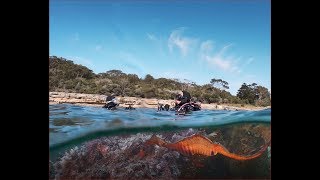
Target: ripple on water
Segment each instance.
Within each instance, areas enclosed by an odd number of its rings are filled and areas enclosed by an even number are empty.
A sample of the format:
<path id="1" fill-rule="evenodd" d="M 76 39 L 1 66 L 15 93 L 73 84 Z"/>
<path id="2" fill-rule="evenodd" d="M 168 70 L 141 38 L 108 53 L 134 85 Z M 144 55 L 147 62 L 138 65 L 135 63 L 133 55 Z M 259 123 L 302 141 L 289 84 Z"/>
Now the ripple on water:
<path id="1" fill-rule="evenodd" d="M 271 119 L 271 109 L 256 111 L 244 111 L 222 110 L 205 110 L 197 111 L 184 115 L 176 115 L 174 111 L 157 111 L 157 109 L 143 108 L 139 108 L 129 111 L 123 108 L 119 108 L 116 110 L 111 111 L 101 107 L 90 107 L 67 104 L 57 104 L 53 105 L 49 105 L 49 122 L 50 144 L 56 144 L 56 136 L 62 137 L 59 141 L 67 140 L 70 138 L 75 138 L 81 135 L 85 132 L 87 133 L 94 132 L 98 130 L 103 130 L 107 131 L 116 128 L 125 128 L 127 129 L 141 127 L 159 127 L 167 125 L 178 127 L 188 127 L 211 126 L 217 126 L 234 123 L 249 122 L 263 122 L 270 123 Z M 60 133 L 69 133 L 67 136 Z"/>

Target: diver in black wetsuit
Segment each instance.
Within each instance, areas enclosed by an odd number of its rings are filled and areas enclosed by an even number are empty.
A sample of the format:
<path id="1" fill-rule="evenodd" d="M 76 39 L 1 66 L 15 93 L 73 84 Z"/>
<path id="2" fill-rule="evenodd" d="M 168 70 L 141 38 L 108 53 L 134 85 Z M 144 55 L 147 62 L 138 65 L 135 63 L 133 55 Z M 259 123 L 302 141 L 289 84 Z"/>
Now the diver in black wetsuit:
<path id="1" fill-rule="evenodd" d="M 158 104 L 158 111 L 164 111 L 164 110 L 168 111 L 170 109 L 170 105 L 168 104 L 162 105 L 164 104 Z"/>
<path id="2" fill-rule="evenodd" d="M 181 91 L 177 96 L 174 109 L 177 111 L 181 112 L 196 111 L 201 110 L 201 105 L 194 102 L 191 102 L 191 97 L 190 93 L 186 91 Z M 180 107 L 184 105 L 185 103 L 186 104 L 181 110 Z"/>
<path id="3" fill-rule="evenodd" d="M 175 101 L 176 107 L 179 107 L 186 103 L 189 103 L 191 99 L 191 97 L 190 93 L 186 91 L 184 91 L 180 92 L 177 96 L 176 103 Z"/>
<path id="4" fill-rule="evenodd" d="M 107 96 L 106 100 L 106 104 L 102 107 L 109 109 L 113 109 L 117 106 L 119 105 L 116 100 L 116 96 L 115 98 L 114 94 L 111 94 L 111 96 Z"/>
<path id="5" fill-rule="evenodd" d="M 170 105 L 166 104 L 165 103 L 164 109 L 167 111 L 170 109 Z"/>
<path id="6" fill-rule="evenodd" d="M 130 104 L 129 106 L 124 108 L 127 110 L 134 110 L 136 108 L 133 108 Z"/>

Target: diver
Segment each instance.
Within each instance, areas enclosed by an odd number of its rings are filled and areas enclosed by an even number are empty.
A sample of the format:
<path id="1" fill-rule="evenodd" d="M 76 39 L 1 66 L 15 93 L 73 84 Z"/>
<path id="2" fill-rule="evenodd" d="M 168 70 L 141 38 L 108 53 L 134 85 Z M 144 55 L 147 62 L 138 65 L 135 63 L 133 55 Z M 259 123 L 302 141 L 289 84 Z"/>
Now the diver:
<path id="1" fill-rule="evenodd" d="M 136 108 L 133 108 L 130 104 L 129 106 L 124 108 L 127 110 L 134 110 Z"/>
<path id="2" fill-rule="evenodd" d="M 190 93 L 184 90 L 182 91 L 181 91 L 177 94 L 175 104 L 176 109 L 183 105 L 183 104 L 188 103 L 190 102 L 191 98 L 191 97 Z"/>
<path id="3" fill-rule="evenodd" d="M 158 103 L 158 111 L 160 111 L 164 110 L 163 104 Z"/>
<path id="4" fill-rule="evenodd" d="M 170 108 L 170 105 L 169 104 L 165 104 L 164 108 L 167 112 Z"/>
<path id="5" fill-rule="evenodd" d="M 168 111 L 170 109 L 170 105 L 168 104 L 162 105 L 164 104 L 158 104 L 158 111 L 164 111 L 164 110 Z"/>
<path id="6" fill-rule="evenodd" d="M 201 110 L 201 104 L 195 103 L 196 102 L 191 102 L 191 98 L 192 100 L 190 93 L 184 90 L 182 91 L 180 91 L 176 98 L 175 105 L 174 109 L 177 111 L 189 112 L 190 111 L 196 111 Z"/>
<path id="7" fill-rule="evenodd" d="M 117 105 L 118 107 L 119 105 L 119 103 L 117 101 L 114 93 L 112 93 L 111 96 L 107 96 L 106 100 L 106 104 L 102 107 L 104 108 L 111 109 L 115 109 Z"/>

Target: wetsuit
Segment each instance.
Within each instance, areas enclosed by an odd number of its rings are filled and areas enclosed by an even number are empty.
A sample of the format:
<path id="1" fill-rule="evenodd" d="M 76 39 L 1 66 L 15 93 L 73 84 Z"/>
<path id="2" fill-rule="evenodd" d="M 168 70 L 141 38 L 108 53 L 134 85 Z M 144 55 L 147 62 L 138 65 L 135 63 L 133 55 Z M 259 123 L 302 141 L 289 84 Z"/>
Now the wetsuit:
<path id="1" fill-rule="evenodd" d="M 183 96 L 178 97 L 178 99 L 176 100 L 182 101 L 178 104 L 176 105 L 179 106 L 180 106 L 186 103 L 190 102 L 191 98 L 191 97 L 190 93 L 186 91 L 181 91 L 183 92 Z"/>
<path id="2" fill-rule="evenodd" d="M 104 107 L 109 109 L 114 107 L 118 104 L 115 103 L 115 96 L 107 96 L 106 101 L 106 103 Z"/>

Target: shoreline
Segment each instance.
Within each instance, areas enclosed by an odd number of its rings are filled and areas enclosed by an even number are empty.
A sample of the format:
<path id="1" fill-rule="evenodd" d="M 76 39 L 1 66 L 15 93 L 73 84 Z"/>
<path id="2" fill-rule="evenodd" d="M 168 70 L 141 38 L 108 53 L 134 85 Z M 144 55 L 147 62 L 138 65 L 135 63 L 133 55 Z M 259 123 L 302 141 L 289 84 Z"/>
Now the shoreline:
<path id="1" fill-rule="evenodd" d="M 79 105 L 83 106 L 87 106 L 102 107 L 105 103 L 106 95 L 92 94 L 75 93 L 55 92 L 49 92 L 49 105 L 56 104 L 66 103 Z M 130 105 L 135 108 L 152 108 L 157 109 L 159 104 L 169 104 L 171 108 L 174 104 L 174 100 L 165 100 L 153 98 L 148 99 L 148 98 L 129 97 L 125 96 L 126 97 L 116 96 L 117 99 L 120 103 L 119 107 L 127 107 Z M 261 110 L 271 108 L 271 106 L 265 107 L 257 107 L 253 106 L 247 107 L 239 107 L 227 104 L 222 104 L 218 105 L 217 103 L 206 104 L 202 103 L 201 106 L 202 109 L 213 110 L 249 110 L 253 111 L 256 110 Z M 249 105 L 244 105 L 247 106 Z"/>

